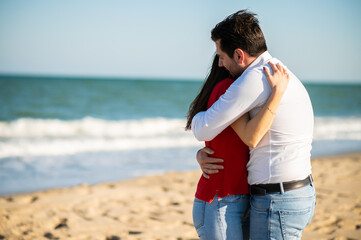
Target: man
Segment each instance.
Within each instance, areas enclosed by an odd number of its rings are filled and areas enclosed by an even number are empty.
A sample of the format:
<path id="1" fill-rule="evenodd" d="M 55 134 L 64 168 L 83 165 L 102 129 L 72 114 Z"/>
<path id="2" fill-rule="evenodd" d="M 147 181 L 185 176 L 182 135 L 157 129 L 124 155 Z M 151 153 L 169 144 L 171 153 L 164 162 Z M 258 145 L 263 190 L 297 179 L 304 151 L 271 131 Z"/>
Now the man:
<path id="1" fill-rule="evenodd" d="M 256 146 L 250 149 L 250 159 L 247 166 L 251 198 L 251 225 L 250 229 L 251 239 L 300 239 L 303 230 L 313 217 L 315 204 L 315 192 L 311 176 L 310 156 L 313 128 L 313 112 L 311 103 L 307 92 L 295 75 L 288 71 L 290 78 L 287 89 L 276 112 L 270 129 Z M 263 71 L 264 66 L 269 68 L 268 62 L 280 63 L 277 59 L 271 57 L 267 50 L 266 42 L 255 15 L 243 10 L 231 15 L 217 25 L 212 31 L 212 39 L 215 43 L 220 67 L 224 67 L 237 79 L 229 88 L 225 94 L 206 111 L 198 113 L 193 119 L 191 128 L 198 141 L 210 141 L 227 127 L 244 114 L 249 113 L 252 119 L 267 100 L 271 91 Z M 223 167 L 214 163 L 222 161 L 207 156 L 213 152 L 207 147 L 197 152 L 197 159 L 205 175 L 217 172 Z"/>

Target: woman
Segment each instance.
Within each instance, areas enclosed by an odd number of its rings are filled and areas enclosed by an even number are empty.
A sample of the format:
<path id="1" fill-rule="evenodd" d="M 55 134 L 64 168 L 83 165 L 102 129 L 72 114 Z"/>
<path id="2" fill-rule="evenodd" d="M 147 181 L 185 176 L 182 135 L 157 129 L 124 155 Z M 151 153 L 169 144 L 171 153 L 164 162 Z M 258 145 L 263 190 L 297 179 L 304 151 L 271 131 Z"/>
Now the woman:
<path id="1" fill-rule="evenodd" d="M 251 121 L 247 113 L 241 117 L 229 127 L 224 130 L 211 141 L 205 143 L 206 146 L 212 148 L 216 152 L 211 156 L 215 158 L 220 158 L 224 160 L 223 165 L 224 169 L 211 177 L 204 175 L 199 180 L 195 197 L 193 209 L 193 221 L 198 234 L 201 239 L 248 239 L 249 233 L 249 220 L 247 212 L 249 207 L 249 201 L 246 164 L 249 158 L 249 150 L 248 146 L 253 147 L 257 144 L 268 130 L 272 122 L 274 114 L 279 104 L 280 100 L 287 85 L 289 77 L 286 72 L 281 66 L 270 63 L 271 66 L 276 74 L 272 75 L 265 69 L 266 76 L 272 89 L 277 85 L 279 91 L 273 91 L 267 102 L 256 116 Z M 192 119 L 198 112 L 207 110 L 227 89 L 233 82 L 228 72 L 225 68 L 218 67 L 218 56 L 216 55 L 214 59 L 210 73 L 205 82 L 199 94 L 191 104 L 188 113 L 186 129 L 190 129 Z"/>

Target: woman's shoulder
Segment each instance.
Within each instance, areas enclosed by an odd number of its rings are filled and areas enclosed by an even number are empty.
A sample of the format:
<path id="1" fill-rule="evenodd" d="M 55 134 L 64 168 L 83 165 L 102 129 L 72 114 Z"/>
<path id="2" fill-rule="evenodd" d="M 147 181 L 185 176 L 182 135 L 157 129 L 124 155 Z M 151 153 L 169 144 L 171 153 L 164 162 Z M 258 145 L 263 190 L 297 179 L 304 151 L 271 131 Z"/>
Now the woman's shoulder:
<path id="1" fill-rule="evenodd" d="M 214 88 L 212 92 L 212 95 L 216 95 L 217 97 L 217 98 L 224 94 L 229 87 L 234 81 L 234 80 L 230 78 L 227 78 L 223 80 L 218 83 Z"/>
<path id="2" fill-rule="evenodd" d="M 230 78 L 227 78 L 223 80 L 216 84 L 216 85 L 213 90 L 214 91 L 219 91 L 224 90 L 224 93 L 227 88 L 228 90 L 228 88 L 234 81 L 234 80 Z"/>
<path id="3" fill-rule="evenodd" d="M 220 96 L 224 94 L 229 87 L 234 81 L 234 80 L 230 78 L 226 78 L 218 83 L 216 85 L 213 89 L 208 102 L 208 108 L 216 101 L 217 101 Z"/>

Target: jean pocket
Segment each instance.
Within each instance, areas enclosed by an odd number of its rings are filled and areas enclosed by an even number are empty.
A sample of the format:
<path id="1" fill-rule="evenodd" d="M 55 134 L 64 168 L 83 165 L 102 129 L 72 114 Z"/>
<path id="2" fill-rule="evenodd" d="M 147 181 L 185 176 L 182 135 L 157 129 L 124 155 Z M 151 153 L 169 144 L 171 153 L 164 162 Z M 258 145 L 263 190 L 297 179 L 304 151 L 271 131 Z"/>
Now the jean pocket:
<path id="1" fill-rule="evenodd" d="M 226 203 L 224 204 L 231 203 L 237 203 L 245 201 L 249 201 L 249 195 L 245 194 L 243 195 L 229 195 L 225 197 L 219 199 L 217 200 L 221 203 Z"/>
<path id="2" fill-rule="evenodd" d="M 280 217 L 282 234 L 284 239 L 301 239 L 303 229 L 307 226 L 312 216 L 310 215 L 313 215 L 312 208 L 310 208 L 312 207 L 301 210 L 295 211 L 291 211 L 283 210 L 279 211 Z"/>
<path id="3" fill-rule="evenodd" d="M 203 226 L 204 226 L 205 212 L 205 206 L 206 202 L 203 201 L 196 198 L 195 198 L 193 206 L 193 222 L 194 226 L 196 229 L 197 230 Z"/>
<path id="4" fill-rule="evenodd" d="M 268 198 L 264 197 L 252 196 L 250 200 L 251 211 L 259 213 L 268 213 L 269 211 L 270 204 L 270 200 Z"/>

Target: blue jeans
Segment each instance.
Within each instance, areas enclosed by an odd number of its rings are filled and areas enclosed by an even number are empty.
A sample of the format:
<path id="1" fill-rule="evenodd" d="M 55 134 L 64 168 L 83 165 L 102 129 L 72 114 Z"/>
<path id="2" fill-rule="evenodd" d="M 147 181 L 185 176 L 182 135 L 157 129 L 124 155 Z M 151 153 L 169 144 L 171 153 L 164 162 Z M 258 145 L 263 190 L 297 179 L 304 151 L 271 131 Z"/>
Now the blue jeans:
<path id="1" fill-rule="evenodd" d="M 193 208 L 193 223 L 201 240 L 221 240 L 225 239 L 230 240 L 234 239 L 236 240 L 249 239 L 249 195 L 229 195 L 222 198 L 215 197 L 214 200 L 210 203 L 195 198 Z"/>
<path id="2" fill-rule="evenodd" d="M 303 229 L 309 224 L 313 217 L 315 209 L 316 201 L 315 189 L 314 189 L 313 182 L 311 185 L 282 193 L 267 194 L 264 196 L 251 196 L 250 202 L 251 206 L 250 235 L 252 240 L 265 239 L 279 240 L 284 239 L 293 239 L 291 240 L 301 239 Z"/>

